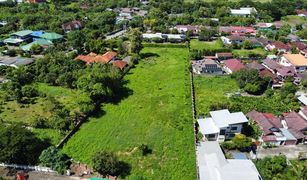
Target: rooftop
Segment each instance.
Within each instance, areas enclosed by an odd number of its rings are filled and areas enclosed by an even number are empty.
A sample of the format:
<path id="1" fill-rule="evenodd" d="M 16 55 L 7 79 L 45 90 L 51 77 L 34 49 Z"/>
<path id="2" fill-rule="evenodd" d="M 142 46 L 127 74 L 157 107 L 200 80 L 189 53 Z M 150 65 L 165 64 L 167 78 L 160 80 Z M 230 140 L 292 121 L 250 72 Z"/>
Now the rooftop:
<path id="1" fill-rule="evenodd" d="M 284 54 L 283 57 L 285 57 L 292 65 L 297 66 L 307 66 L 307 57 L 306 59 L 303 55 L 299 54 Z"/>
<path id="2" fill-rule="evenodd" d="M 12 34 L 12 35 L 21 36 L 21 37 L 29 35 L 34 31 L 28 30 L 22 30 L 24 31 L 20 31 L 13 33 Z"/>

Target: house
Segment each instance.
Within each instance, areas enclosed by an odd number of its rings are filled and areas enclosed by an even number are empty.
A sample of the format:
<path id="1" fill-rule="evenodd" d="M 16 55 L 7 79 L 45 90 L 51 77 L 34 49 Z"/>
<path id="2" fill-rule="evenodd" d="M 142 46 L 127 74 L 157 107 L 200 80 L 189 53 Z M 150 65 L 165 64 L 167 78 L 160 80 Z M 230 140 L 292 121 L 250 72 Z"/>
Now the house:
<path id="1" fill-rule="evenodd" d="M 46 3 L 46 0 L 27 0 L 28 3 L 33 4 L 42 3 Z"/>
<path id="2" fill-rule="evenodd" d="M 30 51 L 32 46 L 36 44 L 44 48 L 45 49 L 54 44 L 50 41 L 45 39 L 38 39 L 26 45 L 20 47 L 22 50 L 27 52 Z"/>
<path id="3" fill-rule="evenodd" d="M 298 16 L 303 17 L 307 17 L 307 10 L 297 10 L 296 12 Z"/>
<path id="4" fill-rule="evenodd" d="M 247 159 L 226 159 L 224 154 L 218 143 L 213 141 L 206 141 L 200 143 L 197 147 L 197 161 L 199 177 L 199 180 L 248 180 L 260 180 L 262 179 L 256 167 L 252 161 Z"/>
<path id="5" fill-rule="evenodd" d="M 274 51 L 272 50 L 277 49 L 278 52 L 281 53 L 285 53 L 290 51 L 291 49 L 291 47 L 287 45 L 282 42 L 278 41 L 274 42 L 272 42 L 268 44 L 265 48 L 267 51 Z"/>
<path id="6" fill-rule="evenodd" d="M 302 94 L 303 95 L 298 96 L 297 99 L 305 106 L 307 106 L 307 97 L 306 96 Z"/>
<path id="7" fill-rule="evenodd" d="M 128 68 L 128 63 L 126 61 L 120 60 L 116 60 L 112 62 L 112 65 L 117 68 L 121 70 L 124 70 L 127 66 Z"/>
<path id="8" fill-rule="evenodd" d="M 110 63 L 110 62 L 115 60 L 117 55 L 117 53 L 113 51 L 110 51 L 106 52 L 106 53 L 102 55 L 98 55 L 94 53 L 90 53 L 87 55 L 80 55 L 75 58 L 76 60 L 80 60 L 85 62 L 87 64 L 91 64 L 96 62 L 97 63 L 101 63 L 105 64 Z"/>
<path id="9" fill-rule="evenodd" d="M 50 33 L 43 33 L 42 35 L 38 36 L 42 39 L 48 40 L 52 42 L 57 42 L 62 40 L 63 39 L 63 35 L 61 35 L 57 33 L 52 32 Z"/>
<path id="10" fill-rule="evenodd" d="M 303 96 L 304 96 L 303 102 L 302 99 L 297 98 L 301 101 L 302 105 L 303 104 L 305 105 L 301 107 L 299 113 L 298 111 L 299 115 L 301 115 L 306 121 L 307 119 L 307 106 L 304 104 L 307 103 L 307 99 L 305 95 L 300 95 Z"/>
<path id="11" fill-rule="evenodd" d="M 222 109 L 224 110 L 212 111 L 210 113 L 211 117 L 200 119 L 197 120 L 199 126 L 199 130 L 204 136 L 206 140 L 213 141 L 218 141 L 216 140 L 222 141 L 232 139 L 235 135 L 236 134 L 241 133 L 243 127 L 248 121 L 247 119 L 242 112 L 239 112 L 231 113 L 226 109 Z"/>
<path id="12" fill-rule="evenodd" d="M 30 34 L 33 40 L 34 41 L 38 39 L 42 39 L 39 37 L 45 33 L 45 32 L 41 30 L 37 30 L 39 31 L 34 31 Z"/>
<path id="13" fill-rule="evenodd" d="M 224 45 L 230 45 L 235 44 L 242 45 L 244 41 L 246 38 L 243 36 L 236 35 L 232 35 L 230 36 L 226 36 L 228 37 L 222 36 L 221 39 L 223 41 Z"/>
<path id="14" fill-rule="evenodd" d="M 225 52 L 223 53 L 216 53 L 215 56 L 218 60 L 226 60 L 232 58 L 233 58 L 233 56 L 231 52 L 227 53 L 229 52 Z"/>
<path id="15" fill-rule="evenodd" d="M 131 62 L 132 57 L 130 56 L 126 56 L 126 57 L 122 59 L 124 60 L 121 60 L 127 62 L 127 64 L 130 64 Z"/>
<path id="16" fill-rule="evenodd" d="M 146 34 L 142 34 L 143 39 L 150 41 L 165 42 L 163 41 L 176 42 L 185 42 L 186 40 L 186 35 L 180 34 L 170 34 L 154 33 L 156 34 L 148 33 L 144 33 Z"/>
<path id="17" fill-rule="evenodd" d="M 247 64 L 246 67 L 249 69 L 254 69 L 258 71 L 259 72 L 260 72 L 266 69 L 264 66 L 256 61 L 252 61 L 252 62 Z"/>
<path id="18" fill-rule="evenodd" d="M 255 15 L 257 12 L 258 11 L 254 8 L 244 7 L 245 8 L 235 9 L 231 9 L 230 12 L 231 10 L 231 14 L 232 16 L 247 17 L 252 17 L 254 13 Z"/>
<path id="19" fill-rule="evenodd" d="M 259 22 L 261 23 L 258 23 L 254 26 L 258 29 L 256 30 L 272 30 L 272 28 L 274 24 L 272 23 L 267 23 Z"/>
<path id="20" fill-rule="evenodd" d="M 24 31 L 19 31 L 12 34 L 11 34 L 10 38 L 8 38 L 3 41 L 5 44 L 18 46 L 20 44 L 24 42 L 31 42 L 32 40 L 31 33 L 34 31 L 28 30 L 22 30 Z"/>
<path id="21" fill-rule="evenodd" d="M 255 36 L 256 34 L 256 30 L 252 27 L 236 26 L 220 26 L 219 29 L 219 34 L 222 35 L 226 34 L 233 35 L 240 35 L 242 36 L 247 35 L 251 35 Z"/>
<path id="22" fill-rule="evenodd" d="M 255 122 L 256 122 L 257 126 L 261 129 L 262 133 L 260 141 L 264 143 L 268 143 L 273 144 L 277 146 L 282 145 L 291 145 L 296 144 L 296 139 L 287 129 L 283 128 L 283 126 L 279 118 L 270 113 L 262 113 L 254 110 L 250 112 L 245 115 L 251 120 Z"/>
<path id="23" fill-rule="evenodd" d="M 147 40 L 158 39 L 163 40 L 166 38 L 162 36 L 162 33 L 154 33 L 156 34 L 150 33 L 144 33 L 143 35 L 142 33 L 142 38 L 146 40 L 147 38 Z"/>
<path id="24" fill-rule="evenodd" d="M 283 116 L 282 121 L 285 125 L 285 128 L 289 130 L 297 140 L 297 143 L 305 143 L 307 139 L 307 121 L 301 116 L 297 113 L 295 112 L 291 112 L 289 113 L 284 113 Z"/>
<path id="25" fill-rule="evenodd" d="M 286 35 L 288 36 L 285 38 L 291 42 L 299 42 L 300 41 L 300 37 L 297 37 L 299 36 L 292 34 L 288 34 L 290 35 Z"/>
<path id="26" fill-rule="evenodd" d="M 185 33 L 189 31 L 193 33 L 194 34 L 198 34 L 200 32 L 200 28 L 199 26 L 185 25 L 177 25 L 173 28 L 175 29 L 180 33 Z"/>
<path id="27" fill-rule="evenodd" d="M 302 72 L 307 70 L 307 58 L 300 54 L 283 54 L 281 58 L 280 59 L 279 63 L 284 66 L 291 66 L 295 67 L 296 71 Z"/>
<path id="28" fill-rule="evenodd" d="M 7 21 L 0 21 L 0 27 L 6 26 L 8 24 Z"/>
<path id="29" fill-rule="evenodd" d="M 34 62 L 34 59 L 30 58 L 17 57 L 1 56 L 0 57 L 0 66 L 8 66 L 16 68 L 20 67 L 18 66 L 26 65 L 30 64 Z"/>
<path id="30" fill-rule="evenodd" d="M 283 66 L 277 62 L 273 60 L 268 59 L 264 59 L 266 60 L 263 60 L 262 65 L 268 69 L 269 71 L 277 76 L 278 82 L 275 86 L 279 86 L 281 87 L 283 83 L 288 77 L 292 77 L 294 78 L 294 82 L 295 84 L 299 84 L 301 80 L 301 76 L 296 72 L 295 67 L 291 66 Z"/>
<path id="31" fill-rule="evenodd" d="M 192 64 L 192 68 L 194 73 L 199 74 L 223 74 L 222 68 L 221 68 L 219 64 L 217 64 L 214 60 L 210 59 L 202 59 L 204 60 L 193 61 Z"/>
<path id="32" fill-rule="evenodd" d="M 268 39 L 267 38 L 259 37 L 260 38 L 256 38 L 256 39 L 261 45 L 262 46 L 264 47 L 268 45 L 271 41 Z"/>
<path id="33" fill-rule="evenodd" d="M 164 34 L 164 36 L 166 36 L 167 41 L 170 42 L 185 42 L 186 40 L 186 35 L 180 34 Z"/>
<path id="34" fill-rule="evenodd" d="M 299 51 L 302 51 L 306 49 L 307 49 L 307 44 L 306 44 L 303 42 L 292 42 L 288 44 L 290 45 L 289 46 L 293 47 L 297 47 L 295 48 Z"/>
<path id="35" fill-rule="evenodd" d="M 224 63 L 224 69 L 226 73 L 231 74 L 244 68 L 246 67 L 239 61 L 241 60 L 235 59 L 231 59 L 229 60 L 225 60 Z"/>
<path id="36" fill-rule="evenodd" d="M 82 28 L 82 24 L 81 22 L 77 20 L 74 20 L 63 24 L 62 26 L 62 30 L 63 29 L 65 33 L 67 33 L 74 30 L 78 30 Z"/>
<path id="37" fill-rule="evenodd" d="M 307 48 L 305 49 L 300 51 L 300 55 L 301 53 L 306 59 L 307 57 Z"/>

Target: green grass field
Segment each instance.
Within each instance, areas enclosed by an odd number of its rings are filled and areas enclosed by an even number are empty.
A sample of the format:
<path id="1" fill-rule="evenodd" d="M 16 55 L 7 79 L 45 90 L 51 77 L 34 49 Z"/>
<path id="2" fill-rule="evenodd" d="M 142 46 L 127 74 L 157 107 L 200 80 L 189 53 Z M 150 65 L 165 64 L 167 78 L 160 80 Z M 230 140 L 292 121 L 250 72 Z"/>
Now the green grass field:
<path id="1" fill-rule="evenodd" d="M 250 54 L 253 54 L 261 56 L 266 56 L 268 53 L 262 48 L 256 48 L 254 49 L 249 50 L 245 49 L 234 49 L 232 52 L 235 57 L 237 57 L 244 58 L 249 57 Z"/>
<path id="2" fill-rule="evenodd" d="M 214 50 L 223 48 L 223 45 L 221 41 L 200 41 L 197 39 L 192 39 L 190 43 L 190 47 L 191 49 L 200 50 L 206 49 L 210 50 Z"/>
<path id="3" fill-rule="evenodd" d="M 105 114 L 100 117 L 94 118 L 90 118 L 68 142 L 62 150 L 75 160 L 91 165 L 91 157 L 95 152 L 103 150 L 114 152 L 118 155 L 121 160 L 130 164 L 132 168 L 131 175 L 136 175 L 144 177 L 146 179 L 196 179 L 196 172 L 194 144 L 193 125 L 191 110 L 191 105 L 189 79 L 189 75 L 186 70 L 187 64 L 188 50 L 184 48 L 150 47 L 143 48 L 142 54 L 146 53 L 156 56 L 144 59 L 124 77 L 129 82 L 127 86 L 134 93 L 122 101 L 118 105 L 110 104 L 106 104 L 103 108 Z M 142 144 L 148 145 L 152 152 L 144 157 L 138 147 Z"/>
<path id="4" fill-rule="evenodd" d="M 210 109 L 210 105 L 215 103 L 222 102 L 227 102 L 228 100 L 226 96 L 224 95 L 227 93 L 233 93 L 238 91 L 239 89 L 237 82 L 233 79 L 232 79 L 228 76 L 205 77 L 199 76 L 195 76 L 194 79 L 196 106 L 197 114 L 205 114 L 209 113 Z"/>

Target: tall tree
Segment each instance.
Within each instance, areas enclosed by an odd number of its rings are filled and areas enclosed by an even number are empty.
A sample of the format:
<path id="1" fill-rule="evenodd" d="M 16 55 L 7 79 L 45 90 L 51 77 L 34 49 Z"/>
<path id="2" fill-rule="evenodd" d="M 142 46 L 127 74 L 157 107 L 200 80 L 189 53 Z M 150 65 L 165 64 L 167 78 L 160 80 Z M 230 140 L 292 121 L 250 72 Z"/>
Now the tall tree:
<path id="1" fill-rule="evenodd" d="M 131 52 L 139 55 L 140 52 L 143 47 L 142 44 L 142 34 L 140 30 L 138 29 L 132 29 L 131 33 L 130 34 L 130 42 L 131 40 L 130 48 Z"/>

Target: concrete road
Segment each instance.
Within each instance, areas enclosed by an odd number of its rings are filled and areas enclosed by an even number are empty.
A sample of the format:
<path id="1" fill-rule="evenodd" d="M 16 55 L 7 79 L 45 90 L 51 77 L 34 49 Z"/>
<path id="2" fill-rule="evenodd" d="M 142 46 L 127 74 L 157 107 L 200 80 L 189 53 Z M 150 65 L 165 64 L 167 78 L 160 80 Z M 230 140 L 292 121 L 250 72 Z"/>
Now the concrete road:
<path id="1" fill-rule="evenodd" d="M 281 154 L 285 155 L 288 159 L 297 159 L 300 152 L 307 152 L 307 145 L 285 145 L 287 146 L 282 146 L 274 148 L 267 148 L 269 149 L 259 148 L 257 151 L 257 158 L 261 159 L 268 156 L 273 156 Z"/>
<path id="2" fill-rule="evenodd" d="M 128 30 L 124 30 L 120 31 L 114 34 L 106 36 L 106 40 L 107 40 L 119 37 L 126 33 L 127 31 Z"/>

